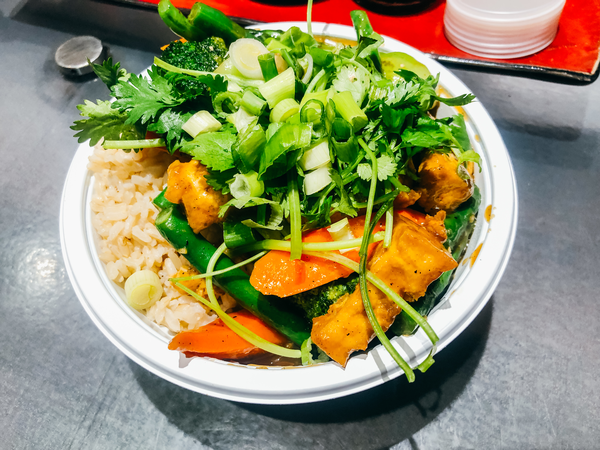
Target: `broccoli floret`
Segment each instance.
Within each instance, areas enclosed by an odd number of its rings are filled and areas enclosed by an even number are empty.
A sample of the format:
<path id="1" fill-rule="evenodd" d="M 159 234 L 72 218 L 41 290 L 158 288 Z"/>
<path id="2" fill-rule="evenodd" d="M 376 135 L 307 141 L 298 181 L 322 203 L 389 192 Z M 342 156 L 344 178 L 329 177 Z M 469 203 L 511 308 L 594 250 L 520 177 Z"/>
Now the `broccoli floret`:
<path id="1" fill-rule="evenodd" d="M 222 63 L 227 52 L 227 48 L 225 42 L 220 37 L 210 37 L 200 42 L 188 41 L 187 42 L 175 41 L 165 48 L 162 54 L 162 60 L 170 64 L 183 69 L 212 72 Z"/>
<path id="2" fill-rule="evenodd" d="M 288 299 L 300 308 L 304 313 L 307 319 L 311 320 L 316 317 L 326 314 L 330 306 L 336 302 L 340 298 L 344 295 L 352 293 L 355 289 L 358 282 L 358 275 L 354 274 L 346 278 L 339 279 L 329 283 L 306 292 L 300 293 L 289 297 Z"/>
<path id="3" fill-rule="evenodd" d="M 162 54 L 162 60 L 172 65 L 182 69 L 212 72 L 222 63 L 227 52 L 227 48 L 223 39 L 216 37 L 211 37 L 200 42 L 190 41 L 184 42 L 178 41 L 172 42 L 169 46 L 165 48 Z M 165 73 L 165 77 L 169 79 L 181 96 L 192 99 L 205 94 L 209 91 L 206 85 L 198 80 L 194 76 L 170 73 Z"/>

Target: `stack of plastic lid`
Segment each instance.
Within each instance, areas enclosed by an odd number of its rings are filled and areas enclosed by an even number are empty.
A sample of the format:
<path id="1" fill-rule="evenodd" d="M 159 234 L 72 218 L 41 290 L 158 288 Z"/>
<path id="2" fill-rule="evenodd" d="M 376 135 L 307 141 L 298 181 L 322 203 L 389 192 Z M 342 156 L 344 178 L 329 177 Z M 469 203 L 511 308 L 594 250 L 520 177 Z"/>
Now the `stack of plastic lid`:
<path id="1" fill-rule="evenodd" d="M 446 36 L 453 45 L 468 53 L 494 59 L 505 59 L 523 57 L 537 52 L 548 46 L 555 38 L 561 13 L 566 0 L 447 0 L 444 22 Z"/>

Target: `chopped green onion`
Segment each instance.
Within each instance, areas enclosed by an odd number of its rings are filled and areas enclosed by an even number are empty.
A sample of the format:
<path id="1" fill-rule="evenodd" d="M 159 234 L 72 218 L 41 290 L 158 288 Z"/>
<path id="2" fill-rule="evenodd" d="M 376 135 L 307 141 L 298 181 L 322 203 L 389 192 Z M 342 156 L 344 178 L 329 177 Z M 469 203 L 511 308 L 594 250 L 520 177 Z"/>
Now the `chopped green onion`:
<path id="1" fill-rule="evenodd" d="M 299 164 L 303 171 L 308 171 L 319 168 L 325 165 L 331 161 L 329 149 L 329 144 L 327 140 L 321 142 L 313 147 L 305 151 L 299 161 Z"/>
<path id="2" fill-rule="evenodd" d="M 241 107 L 251 114 L 255 116 L 260 116 L 263 112 L 266 107 L 266 101 L 259 97 L 249 89 L 247 89 L 242 96 Z"/>
<path id="3" fill-rule="evenodd" d="M 316 254 L 320 252 L 324 253 L 339 250 L 356 248 L 361 245 L 363 237 L 347 240 L 339 241 L 312 243 L 302 243 L 302 253 L 310 252 Z M 276 250 L 290 252 L 291 248 L 291 242 L 287 240 L 266 239 L 237 249 L 236 252 L 244 253 L 261 250 Z M 377 232 L 370 238 L 369 243 L 379 242 L 384 239 L 384 232 Z"/>
<path id="4" fill-rule="evenodd" d="M 301 80 L 303 84 L 308 84 L 312 75 L 313 71 L 313 59 L 311 55 L 307 53 L 302 59 L 298 61 L 304 71 L 304 74 Z"/>
<path id="5" fill-rule="evenodd" d="M 280 52 L 281 56 L 288 66 L 294 69 L 294 71 L 296 78 L 300 79 L 302 74 L 302 68 L 294 56 L 292 56 L 290 52 L 286 49 L 281 49 Z"/>
<path id="6" fill-rule="evenodd" d="M 163 147 L 166 145 L 162 137 L 157 139 L 133 140 L 107 140 L 102 142 L 102 147 L 106 149 L 120 149 L 125 150 L 145 148 L 154 148 Z"/>
<path id="7" fill-rule="evenodd" d="M 312 93 L 316 88 L 317 84 L 321 82 L 321 80 L 326 76 L 326 72 L 323 68 L 310 82 L 307 87 L 305 91 L 305 95 L 308 94 Z"/>
<path id="8" fill-rule="evenodd" d="M 279 102 L 272 110 L 270 116 L 270 122 L 284 122 L 290 117 L 298 112 L 300 107 L 298 103 L 292 98 L 286 98 Z"/>
<path id="9" fill-rule="evenodd" d="M 245 129 L 257 119 L 257 117 L 249 113 L 241 107 L 238 111 L 233 114 L 227 115 L 227 121 L 231 123 L 235 126 L 238 133 L 243 133 Z"/>
<path id="10" fill-rule="evenodd" d="M 388 248 L 391 244 L 393 231 L 394 221 L 394 216 L 393 203 L 387 211 L 385 215 L 386 219 L 385 226 L 385 236 L 383 244 L 384 248 Z M 386 192 L 391 191 L 390 183 L 386 181 Z"/>
<path id="11" fill-rule="evenodd" d="M 304 190 L 306 195 L 311 195 L 320 191 L 331 184 L 333 180 L 330 173 L 331 168 L 330 164 L 319 168 L 309 173 L 305 174 L 304 185 Z"/>
<path id="12" fill-rule="evenodd" d="M 310 99 L 301 107 L 300 112 L 300 121 L 304 123 L 313 123 L 313 131 L 320 126 L 326 132 L 326 126 L 323 119 L 325 114 L 325 109 L 324 105 L 320 100 L 314 99 Z"/>
<path id="13" fill-rule="evenodd" d="M 317 47 L 313 47 L 309 49 L 309 53 L 312 57 L 315 65 L 323 67 L 327 67 L 331 65 L 334 60 L 334 56 L 332 52 Z"/>
<path id="14" fill-rule="evenodd" d="M 125 291 L 128 304 L 136 310 L 148 309 L 162 297 L 163 289 L 160 279 L 156 273 L 150 270 L 141 270 L 132 274 L 125 282 Z"/>
<path id="15" fill-rule="evenodd" d="M 243 76 L 237 69 L 233 63 L 232 58 L 226 58 L 214 71 L 215 74 L 229 75 L 233 75 L 239 77 Z"/>
<path id="16" fill-rule="evenodd" d="M 330 95 L 333 95 L 331 89 L 326 90 L 317 92 L 306 93 L 303 97 L 300 104 L 302 107 L 311 100 L 315 100 L 319 101 L 322 105 L 326 104 Z"/>
<path id="17" fill-rule="evenodd" d="M 267 49 L 272 52 L 275 51 L 279 51 L 282 49 L 292 50 L 290 48 L 284 44 L 279 40 L 272 38 L 267 45 Z"/>
<path id="18" fill-rule="evenodd" d="M 244 75 L 245 77 L 258 80 L 263 79 L 263 75 L 259 61 L 259 56 L 269 53 L 269 50 L 258 40 L 250 38 L 242 38 L 233 42 L 229 48 L 229 53 L 233 63 L 240 73 Z"/>
<path id="19" fill-rule="evenodd" d="M 249 171 L 255 169 L 259 161 L 265 145 L 267 141 L 266 135 L 264 130 L 258 123 L 245 128 L 242 133 L 238 135 L 238 138 L 232 149 L 234 160 L 241 162 L 244 170 Z"/>
<path id="20" fill-rule="evenodd" d="M 277 76 L 279 73 L 277 69 L 277 66 L 274 53 L 266 53 L 259 56 L 258 60 L 264 80 L 269 81 Z"/>
<path id="21" fill-rule="evenodd" d="M 336 117 L 331 124 L 332 143 L 336 156 L 343 162 L 349 163 L 357 161 L 358 151 L 358 147 L 356 139 L 353 133 L 352 125 L 347 121 L 339 117 Z"/>
<path id="22" fill-rule="evenodd" d="M 290 214 L 291 239 L 290 256 L 290 260 L 300 259 L 302 254 L 302 246 L 301 215 L 299 193 L 297 182 L 297 175 L 295 170 L 290 170 L 287 175 L 288 181 L 288 202 Z"/>
<path id="23" fill-rule="evenodd" d="M 191 280 L 202 279 L 207 277 L 211 277 L 220 275 L 244 266 L 250 263 L 255 261 L 268 253 L 266 251 L 262 251 L 245 260 L 224 269 L 219 270 L 207 273 L 200 273 L 200 274 L 183 277 L 170 278 L 169 281 L 174 282 L 186 281 Z"/>
<path id="24" fill-rule="evenodd" d="M 248 227 L 240 222 L 226 221 L 223 225 L 223 239 L 226 246 L 231 249 L 254 243 L 257 241 L 253 233 L 251 228 Z"/>
<path id="25" fill-rule="evenodd" d="M 242 220 L 243 224 L 251 228 L 266 230 L 270 230 L 279 231 L 283 229 L 283 225 L 281 225 L 284 217 L 284 212 L 282 206 L 277 204 L 271 204 L 271 214 L 268 221 L 264 220 L 260 220 L 256 222 L 250 219 Z M 266 207 L 266 205 L 261 205 L 258 207 L 259 211 L 261 207 Z"/>
<path id="26" fill-rule="evenodd" d="M 269 107 L 273 108 L 282 100 L 288 98 L 294 98 L 295 94 L 295 75 L 294 71 L 291 67 L 259 87 L 259 90 L 262 96 L 267 100 Z"/>
<path id="27" fill-rule="evenodd" d="M 331 236 L 334 241 L 345 241 L 355 239 L 354 235 L 350 227 L 348 219 L 345 218 L 329 226 L 327 229 Z M 340 249 L 340 253 L 343 254 L 353 249 Z"/>
<path id="28" fill-rule="evenodd" d="M 337 111 L 341 116 L 344 119 L 351 124 L 354 132 L 356 132 L 362 128 L 368 123 L 368 119 L 366 115 L 356 103 L 352 95 L 348 90 L 343 92 L 340 92 L 333 95 L 332 99 L 335 105 Z"/>
<path id="29" fill-rule="evenodd" d="M 244 174 L 240 173 L 234 175 L 234 180 L 229 185 L 230 191 L 232 196 L 237 199 L 248 196 L 253 197 L 260 197 L 264 192 L 264 182 L 258 179 L 258 174 L 252 170 Z"/>
<path id="30" fill-rule="evenodd" d="M 221 117 L 225 117 L 229 114 L 235 113 L 239 109 L 242 97 L 239 93 L 235 92 L 228 92 L 221 92 L 216 95 L 213 100 L 213 106 L 217 114 Z"/>
<path id="31" fill-rule="evenodd" d="M 217 131 L 222 127 L 222 124 L 217 120 L 207 111 L 202 110 L 196 113 L 191 117 L 183 124 L 181 128 L 194 138 L 201 133 Z"/>

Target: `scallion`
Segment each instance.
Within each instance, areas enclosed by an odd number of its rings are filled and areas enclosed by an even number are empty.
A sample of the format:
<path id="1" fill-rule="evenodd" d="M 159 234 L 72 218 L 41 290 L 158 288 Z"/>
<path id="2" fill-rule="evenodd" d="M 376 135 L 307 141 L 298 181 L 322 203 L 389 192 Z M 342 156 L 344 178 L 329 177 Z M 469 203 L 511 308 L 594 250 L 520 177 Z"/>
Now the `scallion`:
<path id="1" fill-rule="evenodd" d="M 227 121 L 231 123 L 235 126 L 238 133 L 243 133 L 248 126 L 257 120 L 257 117 L 251 114 L 244 108 L 241 108 L 236 112 L 227 116 Z"/>
<path id="2" fill-rule="evenodd" d="M 102 142 L 102 147 L 105 149 L 119 149 L 126 150 L 148 148 L 152 148 L 165 147 L 165 141 L 161 138 L 156 139 L 134 140 L 107 140 Z"/>
<path id="3" fill-rule="evenodd" d="M 223 125 L 217 120 L 207 111 L 203 110 L 196 113 L 185 122 L 181 127 L 185 131 L 194 138 L 198 135 L 202 133 L 218 131 Z"/>
<path id="4" fill-rule="evenodd" d="M 226 221 L 223 225 L 223 239 L 226 246 L 231 249 L 254 243 L 256 240 L 251 228 L 248 227 L 240 222 Z"/>
<path id="5" fill-rule="evenodd" d="M 299 161 L 299 164 L 303 171 L 310 171 L 319 168 L 323 166 L 331 161 L 329 149 L 329 144 L 327 140 L 324 140 L 311 148 L 305 151 Z"/>
<path id="6" fill-rule="evenodd" d="M 304 183 L 304 190 L 306 195 L 311 195 L 316 193 L 320 191 L 331 184 L 333 180 L 330 173 L 331 168 L 330 164 L 319 168 L 309 173 L 305 174 Z"/>
<path id="7" fill-rule="evenodd" d="M 238 135 L 238 138 L 232 149 L 234 160 L 239 161 L 245 170 L 248 171 L 254 170 L 258 164 L 265 145 L 267 141 L 266 135 L 264 130 L 258 123 L 245 128 L 242 133 Z"/>
<path id="8" fill-rule="evenodd" d="M 264 182 L 258 179 L 258 174 L 252 170 L 244 174 L 240 173 L 234 175 L 234 180 L 229 185 L 231 195 L 235 198 L 240 198 L 249 196 L 252 197 L 260 197 L 264 192 Z"/>
<path id="9" fill-rule="evenodd" d="M 163 289 L 161 281 L 157 274 L 150 270 L 140 270 L 127 278 L 124 287 L 128 304 L 136 310 L 148 309 L 162 297 Z"/>
<path id="10" fill-rule="evenodd" d="M 248 88 L 244 93 L 242 97 L 241 103 L 241 107 L 251 114 L 255 116 L 260 116 L 266 107 L 267 102 L 259 97 Z"/>
<path id="11" fill-rule="evenodd" d="M 366 115 L 356 103 L 352 95 L 348 90 L 343 92 L 340 92 L 333 95 L 332 99 L 334 103 L 338 114 L 344 119 L 351 124 L 354 132 L 356 132 L 362 128 L 368 123 L 368 119 Z"/>
<path id="12" fill-rule="evenodd" d="M 229 46 L 229 53 L 234 65 L 241 74 L 248 78 L 258 80 L 263 79 L 262 67 L 259 62 L 259 56 L 269 53 L 269 50 L 258 40 L 250 38 L 243 38 L 235 41 Z"/>
<path id="13" fill-rule="evenodd" d="M 284 122 L 290 117 L 295 114 L 299 112 L 299 104 L 292 98 L 287 98 L 280 101 L 272 110 L 270 116 L 270 122 Z"/>
<path id="14" fill-rule="evenodd" d="M 291 67 L 259 87 L 259 90 L 262 96 L 267 100 L 269 107 L 273 108 L 282 100 L 288 98 L 294 98 L 295 94 L 295 75 L 294 71 Z"/>
<path id="15" fill-rule="evenodd" d="M 290 170 L 287 175 L 288 183 L 288 202 L 290 214 L 291 239 L 290 256 L 290 260 L 300 259 L 302 254 L 302 246 L 301 215 L 299 193 L 297 181 L 297 175 L 295 170 Z"/>

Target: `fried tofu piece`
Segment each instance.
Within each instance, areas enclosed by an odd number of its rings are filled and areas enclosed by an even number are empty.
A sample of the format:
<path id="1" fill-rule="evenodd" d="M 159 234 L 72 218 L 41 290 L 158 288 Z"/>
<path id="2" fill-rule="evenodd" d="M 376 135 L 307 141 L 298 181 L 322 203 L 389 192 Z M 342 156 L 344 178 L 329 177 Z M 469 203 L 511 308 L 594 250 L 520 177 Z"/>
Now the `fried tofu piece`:
<path id="1" fill-rule="evenodd" d="M 405 209 L 413 205 L 418 201 L 421 196 L 422 195 L 412 189 L 408 192 L 400 192 L 394 200 L 393 204 L 395 209 Z"/>
<path id="2" fill-rule="evenodd" d="M 424 295 L 428 286 L 444 272 L 455 268 L 457 264 L 448 251 L 443 247 L 438 238 L 423 227 L 400 215 L 395 221 L 391 245 L 385 250 L 381 244 L 377 247 L 368 265 L 368 269 L 407 301 L 413 301 Z M 329 308 L 327 314 L 313 319 L 313 326 L 311 334 L 312 341 L 337 362 L 344 366 L 352 352 L 366 349 L 369 342 L 375 336 L 363 306 L 360 290 L 357 285 L 357 290 L 341 298 Z M 376 317 L 385 332 L 402 309 L 379 290 L 369 283 L 369 295 Z"/>
<path id="3" fill-rule="evenodd" d="M 440 210 L 447 211 L 453 211 L 462 203 L 470 198 L 473 193 L 474 187 L 472 172 L 464 171 L 469 176 L 466 180 L 461 178 L 458 173 L 458 159 L 452 154 L 448 154 L 431 152 L 422 160 L 417 173 L 420 178 L 420 184 L 415 190 L 421 195 L 417 202 L 427 213 L 435 213 Z"/>
<path id="4" fill-rule="evenodd" d="M 209 186 L 205 178 L 208 173 L 207 167 L 195 160 L 185 163 L 176 160 L 168 167 L 168 176 L 167 189 L 165 193 L 165 198 L 172 203 L 183 203 L 188 221 L 193 231 L 197 233 L 222 220 L 218 215 L 221 207 L 230 199 Z"/>

